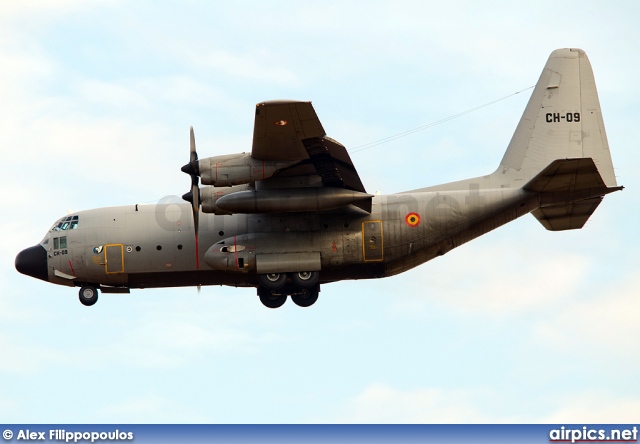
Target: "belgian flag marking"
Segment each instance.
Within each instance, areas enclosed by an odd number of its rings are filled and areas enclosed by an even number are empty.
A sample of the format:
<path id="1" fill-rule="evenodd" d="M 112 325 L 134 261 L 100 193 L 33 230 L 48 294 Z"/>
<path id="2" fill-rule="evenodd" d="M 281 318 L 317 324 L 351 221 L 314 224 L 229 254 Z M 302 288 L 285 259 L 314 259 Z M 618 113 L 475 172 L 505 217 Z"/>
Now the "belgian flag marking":
<path id="1" fill-rule="evenodd" d="M 406 224 L 411 227 L 417 227 L 420 223 L 420 217 L 417 213 L 413 212 L 406 215 L 405 220 Z"/>

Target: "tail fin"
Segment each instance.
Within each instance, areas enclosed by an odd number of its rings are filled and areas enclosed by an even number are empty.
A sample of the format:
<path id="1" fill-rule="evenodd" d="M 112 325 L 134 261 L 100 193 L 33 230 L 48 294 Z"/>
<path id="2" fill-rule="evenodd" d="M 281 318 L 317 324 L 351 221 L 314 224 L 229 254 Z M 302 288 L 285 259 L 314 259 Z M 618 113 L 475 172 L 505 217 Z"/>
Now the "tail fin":
<path id="1" fill-rule="evenodd" d="M 551 54 L 540 77 L 496 174 L 501 177 L 500 181 L 510 187 L 521 187 L 529 182 L 557 159 L 591 158 L 606 187 L 611 188 L 617 186 L 591 65 L 584 51 L 577 49 L 558 49 Z"/>

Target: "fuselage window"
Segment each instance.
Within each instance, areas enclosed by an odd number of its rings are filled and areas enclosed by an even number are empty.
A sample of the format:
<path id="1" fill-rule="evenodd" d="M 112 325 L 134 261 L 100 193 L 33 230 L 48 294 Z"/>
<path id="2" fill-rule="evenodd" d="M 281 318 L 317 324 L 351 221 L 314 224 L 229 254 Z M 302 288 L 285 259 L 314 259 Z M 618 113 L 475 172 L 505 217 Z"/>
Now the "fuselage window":
<path id="1" fill-rule="evenodd" d="M 67 248 L 67 237 L 65 236 L 61 237 L 60 238 L 60 248 L 64 249 Z"/>
<path id="2" fill-rule="evenodd" d="M 59 238 L 55 237 L 57 238 L 54 238 L 54 249 L 59 249 Z"/>

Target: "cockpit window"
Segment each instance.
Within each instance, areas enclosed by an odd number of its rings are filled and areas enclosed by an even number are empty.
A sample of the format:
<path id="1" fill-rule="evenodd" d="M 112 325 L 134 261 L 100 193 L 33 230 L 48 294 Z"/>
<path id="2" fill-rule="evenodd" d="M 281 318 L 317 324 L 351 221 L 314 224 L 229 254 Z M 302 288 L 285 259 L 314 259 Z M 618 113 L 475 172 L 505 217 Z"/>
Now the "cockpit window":
<path id="1" fill-rule="evenodd" d="M 79 222 L 79 216 L 75 215 L 76 216 L 68 216 L 57 221 L 53 226 L 50 231 L 64 231 L 77 229 Z"/>

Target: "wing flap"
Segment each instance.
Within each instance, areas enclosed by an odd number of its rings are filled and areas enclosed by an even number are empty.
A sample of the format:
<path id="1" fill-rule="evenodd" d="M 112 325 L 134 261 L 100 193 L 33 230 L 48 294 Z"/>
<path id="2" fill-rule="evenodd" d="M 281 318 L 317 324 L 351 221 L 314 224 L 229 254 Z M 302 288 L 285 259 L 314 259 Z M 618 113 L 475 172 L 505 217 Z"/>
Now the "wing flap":
<path id="1" fill-rule="evenodd" d="M 323 186 L 330 187 L 344 188 L 365 193 L 365 189 L 349 156 L 345 147 L 336 141 L 327 137 L 321 138 L 314 138 L 302 140 L 304 145 L 317 174 L 321 177 Z"/>

